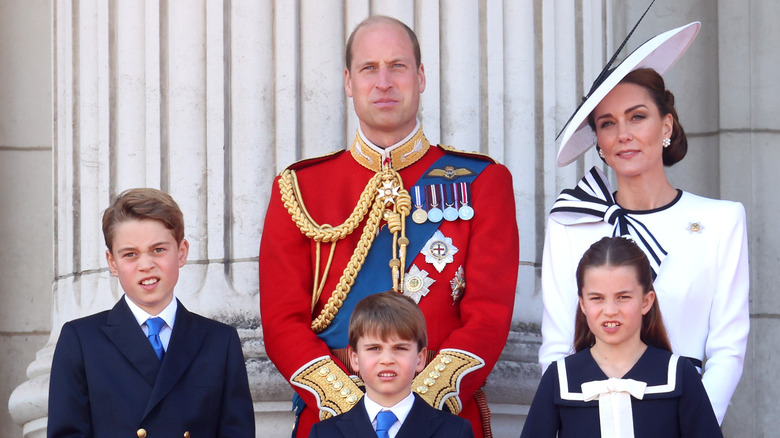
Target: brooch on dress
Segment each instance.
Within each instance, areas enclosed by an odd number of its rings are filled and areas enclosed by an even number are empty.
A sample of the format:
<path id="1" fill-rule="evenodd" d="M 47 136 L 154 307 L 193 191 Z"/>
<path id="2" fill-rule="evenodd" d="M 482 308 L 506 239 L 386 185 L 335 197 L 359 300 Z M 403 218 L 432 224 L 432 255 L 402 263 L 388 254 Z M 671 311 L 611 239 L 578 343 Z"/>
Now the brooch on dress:
<path id="1" fill-rule="evenodd" d="M 705 227 L 699 222 L 690 222 L 686 229 L 690 233 L 698 233 L 702 231 Z"/>

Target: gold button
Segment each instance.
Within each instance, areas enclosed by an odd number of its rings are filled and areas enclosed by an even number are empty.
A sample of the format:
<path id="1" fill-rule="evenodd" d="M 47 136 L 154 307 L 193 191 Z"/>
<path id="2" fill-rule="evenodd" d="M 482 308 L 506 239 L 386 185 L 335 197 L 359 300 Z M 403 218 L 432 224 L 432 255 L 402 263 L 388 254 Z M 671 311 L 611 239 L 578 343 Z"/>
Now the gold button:
<path id="1" fill-rule="evenodd" d="M 436 379 L 440 377 L 441 376 L 440 372 L 434 369 L 429 373 L 429 377 Z"/>
<path id="2" fill-rule="evenodd" d="M 322 366 L 318 371 L 318 372 L 321 376 L 325 376 L 329 374 L 329 368 L 326 366 Z"/>
<path id="3" fill-rule="evenodd" d="M 190 438 L 190 435 L 189 431 L 185 431 L 184 435 L 182 436 L 185 438 Z"/>
<path id="4" fill-rule="evenodd" d="M 428 386 L 433 386 L 436 382 L 436 380 L 431 378 L 428 378 L 424 379 L 423 383 Z"/>
<path id="5" fill-rule="evenodd" d="M 446 369 L 446 365 L 439 363 L 434 366 L 434 369 L 440 372 L 444 371 Z"/>
<path id="6" fill-rule="evenodd" d="M 332 383 L 337 380 L 337 376 L 334 374 L 329 374 L 328 376 L 327 374 L 326 380 L 328 383 Z"/>
<path id="7" fill-rule="evenodd" d="M 137 430 L 137 437 L 140 438 L 145 438 L 147 435 L 147 433 L 145 429 L 141 428 Z"/>
<path id="8" fill-rule="evenodd" d="M 444 356 L 439 360 L 444 364 L 449 364 L 452 360 L 453 359 L 449 356 Z"/>
<path id="9" fill-rule="evenodd" d="M 358 399 L 356 395 L 352 394 L 346 398 L 346 400 L 349 404 L 353 404 L 357 403 Z"/>
<path id="10" fill-rule="evenodd" d="M 418 386 L 416 390 L 417 392 L 421 394 L 425 394 L 428 390 L 428 387 L 426 386 Z"/>
<path id="11" fill-rule="evenodd" d="M 339 393 L 342 397 L 346 397 L 350 395 L 351 394 L 351 390 L 350 389 L 345 387 L 346 388 L 342 388 Z"/>

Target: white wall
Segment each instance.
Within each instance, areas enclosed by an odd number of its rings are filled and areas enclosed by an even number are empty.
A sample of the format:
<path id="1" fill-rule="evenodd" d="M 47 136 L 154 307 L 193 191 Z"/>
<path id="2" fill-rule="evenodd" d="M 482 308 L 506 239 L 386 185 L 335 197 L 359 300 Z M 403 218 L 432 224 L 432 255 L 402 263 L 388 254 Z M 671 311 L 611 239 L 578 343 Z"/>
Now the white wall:
<path id="1" fill-rule="evenodd" d="M 0 5 L 0 280 L 0 390 L 0 400 L 5 402 L 15 388 L 27 379 L 26 370 L 40 348 L 45 344 L 51 329 L 52 239 L 52 217 L 51 84 L 50 5 L 48 0 L 1 0 Z M 7 410 L 0 409 L 0 436 L 21 436 L 21 427 L 14 424 Z"/>

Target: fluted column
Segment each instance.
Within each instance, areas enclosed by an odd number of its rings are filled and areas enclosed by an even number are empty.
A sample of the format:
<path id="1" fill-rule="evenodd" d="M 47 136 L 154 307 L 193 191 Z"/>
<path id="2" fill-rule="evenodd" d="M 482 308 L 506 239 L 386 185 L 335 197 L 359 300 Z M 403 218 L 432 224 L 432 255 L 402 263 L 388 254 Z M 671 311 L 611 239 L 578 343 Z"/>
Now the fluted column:
<path id="1" fill-rule="evenodd" d="M 124 189 L 141 186 L 158 187 L 172 194 L 184 212 L 190 255 L 175 292 L 189 309 L 236 326 L 243 342 L 260 436 L 289 436 L 291 389 L 266 357 L 259 325 L 257 257 L 263 221 L 274 175 L 292 162 L 342 149 L 352 140 L 358 122 L 343 89 L 344 42 L 355 25 L 370 14 L 395 15 L 415 30 L 420 40 L 427 81 L 419 112 L 429 140 L 488 154 L 507 165 L 513 174 L 521 241 L 521 264 L 510 340 L 486 387 L 497 436 L 517 433 L 540 377 L 536 362 L 541 314 L 539 274 L 545 215 L 559 189 L 570 186 L 591 157 L 568 169 L 555 168 L 555 136 L 573 110 L 584 83 L 593 79 L 609 50 L 603 16 L 613 19 L 601 1 L 518 2 L 506 0 L 434 2 L 426 0 L 192 0 L 141 0 L 137 1 L 53 0 L 53 27 L 54 270 L 51 338 L 28 369 L 29 380 L 15 390 L 8 407 L 28 438 L 45 436 L 47 392 L 52 353 L 64 322 L 112 307 L 122 292 L 106 267 L 100 217 L 112 198 Z"/>
<path id="2" fill-rule="evenodd" d="M 115 195 L 127 188 L 145 186 L 160 188 L 171 193 L 185 214 L 185 237 L 190 241 L 190 255 L 175 292 L 189 309 L 238 327 L 252 375 L 254 399 L 263 402 L 263 378 L 256 364 L 263 361 L 260 339 L 257 291 L 257 249 L 266 200 L 256 194 L 260 185 L 269 186 L 275 169 L 261 152 L 273 141 L 262 127 L 270 119 L 268 106 L 262 100 L 271 95 L 270 67 L 262 77 L 257 58 L 270 53 L 271 27 L 257 28 L 257 17 L 270 17 L 270 8 L 250 2 L 188 2 L 170 1 L 108 2 L 96 0 L 54 1 L 52 23 L 53 40 L 54 184 L 54 265 L 52 332 L 48 342 L 28 369 L 28 380 L 15 391 L 8 405 L 16 422 L 23 425 L 25 437 L 45 436 L 49 371 L 54 348 L 63 322 L 110 308 L 123 293 L 107 270 L 100 216 Z M 249 65 L 239 58 L 236 71 L 231 71 L 232 30 L 238 29 L 238 49 L 255 57 Z M 238 82 L 239 97 L 231 101 L 231 84 Z M 243 36 L 247 28 L 267 41 Z M 242 124 L 231 137 L 232 123 Z"/>

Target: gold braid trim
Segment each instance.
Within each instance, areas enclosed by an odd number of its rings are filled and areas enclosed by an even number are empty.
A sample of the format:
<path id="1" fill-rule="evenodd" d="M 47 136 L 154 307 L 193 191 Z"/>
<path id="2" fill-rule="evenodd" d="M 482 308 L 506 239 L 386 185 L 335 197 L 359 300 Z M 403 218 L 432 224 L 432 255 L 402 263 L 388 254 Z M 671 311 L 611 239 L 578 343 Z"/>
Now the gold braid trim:
<path id="1" fill-rule="evenodd" d="M 313 361 L 294 374 L 290 379 L 292 384 L 313 393 L 317 399 L 320 421 L 350 410 L 363 396 L 363 392 L 358 385 L 363 383 L 358 379 L 354 379 L 349 376 L 330 358 L 324 355 L 321 359 Z"/>
<path id="2" fill-rule="evenodd" d="M 412 382 L 412 390 L 420 395 L 429 405 L 441 410 L 446 406 L 450 412 L 456 415 L 460 413 L 461 405 L 459 394 L 460 381 L 465 375 L 484 366 L 484 361 L 474 354 L 460 350 L 449 349 L 441 351 Z"/>
<path id="3" fill-rule="evenodd" d="M 306 210 L 302 200 L 295 171 L 287 168 L 281 175 L 279 183 L 281 198 L 285 206 L 302 233 L 317 242 L 330 242 L 340 240 L 353 232 L 363 219 L 371 206 L 382 180 L 382 174 L 378 173 L 370 179 L 362 193 L 354 210 L 343 224 L 333 227 L 326 225 L 321 226 L 314 221 Z"/>
<path id="4" fill-rule="evenodd" d="M 393 277 L 394 290 L 398 290 L 403 283 L 403 276 L 401 266 L 405 266 L 407 238 L 405 236 L 405 218 L 411 211 L 411 197 L 403 187 L 401 176 L 394 169 L 387 168 L 370 179 L 364 189 L 354 210 L 343 224 L 333 227 L 327 224 L 320 225 L 316 223 L 305 208 L 295 173 L 292 169 L 284 170 L 279 179 L 279 184 L 281 199 L 295 223 L 302 233 L 316 242 L 318 249 L 315 279 L 319 277 L 319 247 L 322 242 L 334 244 L 353 232 L 368 214 L 367 220 L 358 243 L 335 288 L 319 315 L 312 322 L 311 327 L 318 334 L 327 328 L 335 317 L 347 296 L 378 232 L 380 222 L 383 218 L 388 221 L 390 231 L 394 233 L 393 246 L 393 253 L 399 255 L 400 259 L 394 258 L 390 261 Z M 319 295 L 327 277 L 334 254 L 332 247 L 325 271 L 319 282 L 315 281 L 313 288 L 312 306 L 319 300 Z M 392 204 L 392 209 L 385 209 L 388 204 Z"/>

